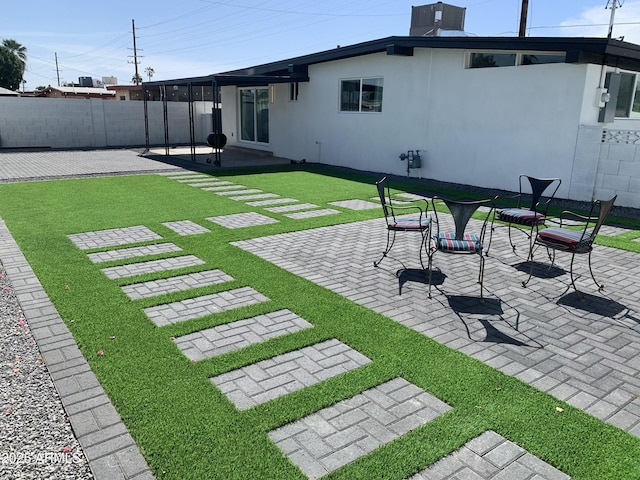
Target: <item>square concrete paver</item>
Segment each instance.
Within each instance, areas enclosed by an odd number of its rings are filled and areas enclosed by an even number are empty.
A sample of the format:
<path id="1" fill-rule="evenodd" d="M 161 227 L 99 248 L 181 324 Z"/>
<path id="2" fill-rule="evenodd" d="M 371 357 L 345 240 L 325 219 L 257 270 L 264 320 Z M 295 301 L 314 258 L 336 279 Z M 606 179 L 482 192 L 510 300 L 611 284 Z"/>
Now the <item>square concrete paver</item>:
<path id="1" fill-rule="evenodd" d="M 255 212 L 244 213 L 227 215 L 207 218 L 207 220 L 229 229 L 249 227 L 274 223 L 278 223 L 278 220 Z"/>
<path id="2" fill-rule="evenodd" d="M 281 355 L 211 378 L 213 382 L 239 410 L 244 410 L 341 374 L 368 364 L 371 360 L 338 340 L 333 339 Z"/>
<path id="3" fill-rule="evenodd" d="M 317 478 L 327 474 L 349 463 L 383 445 L 436 418 L 450 410 L 450 406 L 402 378 L 397 378 L 291 423 L 270 432 L 269 436 L 290 460 L 294 463 L 310 478 Z"/>
<path id="4" fill-rule="evenodd" d="M 183 220 L 181 221 L 165 222 L 161 224 L 177 233 L 182 236 L 194 235 L 211 232 L 209 229 L 189 220 Z"/>

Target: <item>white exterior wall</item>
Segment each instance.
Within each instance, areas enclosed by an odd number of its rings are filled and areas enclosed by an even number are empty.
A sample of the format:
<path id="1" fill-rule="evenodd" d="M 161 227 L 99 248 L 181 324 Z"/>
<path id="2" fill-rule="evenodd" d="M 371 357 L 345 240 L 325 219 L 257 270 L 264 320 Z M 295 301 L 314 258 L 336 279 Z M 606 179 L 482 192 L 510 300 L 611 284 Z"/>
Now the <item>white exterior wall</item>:
<path id="1" fill-rule="evenodd" d="M 140 101 L 131 102 L 107 101 L 100 99 L 65 99 L 0 97 L 0 148 L 48 147 L 53 148 L 95 148 L 145 145 L 144 104 Z M 188 103 L 168 102 L 169 138 L 170 143 L 180 144 L 189 143 Z M 164 130 L 162 102 L 148 102 L 150 145 L 164 145 Z M 197 143 L 206 143 L 206 138 L 211 129 L 211 102 L 195 102 L 194 106 L 195 118 L 195 134 Z"/>

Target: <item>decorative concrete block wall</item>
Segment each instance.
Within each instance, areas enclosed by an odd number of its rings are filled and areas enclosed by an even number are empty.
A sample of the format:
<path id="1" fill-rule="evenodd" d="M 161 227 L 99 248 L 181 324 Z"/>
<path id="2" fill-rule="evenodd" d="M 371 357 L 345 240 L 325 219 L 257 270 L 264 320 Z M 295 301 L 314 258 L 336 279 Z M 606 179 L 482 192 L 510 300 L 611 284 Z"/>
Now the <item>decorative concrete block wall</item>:
<path id="1" fill-rule="evenodd" d="M 117 101 L 98 99 L 63 99 L 14 97 L 0 97 L 0 148 L 93 148 L 145 146 L 144 104 L 140 101 Z M 188 104 L 180 102 L 168 103 L 169 144 L 190 144 Z M 151 145 L 164 145 L 164 116 L 161 102 L 148 102 L 149 138 Z M 211 128 L 211 103 L 197 101 L 194 105 L 195 123 L 195 137 L 197 143 L 206 144 L 206 138 Z"/>

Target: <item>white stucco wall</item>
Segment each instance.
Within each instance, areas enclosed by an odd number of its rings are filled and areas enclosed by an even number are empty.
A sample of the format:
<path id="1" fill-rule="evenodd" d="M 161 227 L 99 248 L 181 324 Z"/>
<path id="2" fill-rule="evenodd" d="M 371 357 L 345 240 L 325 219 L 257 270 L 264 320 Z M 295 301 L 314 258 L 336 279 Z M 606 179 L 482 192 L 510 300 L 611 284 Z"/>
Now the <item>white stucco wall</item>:
<path id="1" fill-rule="evenodd" d="M 53 148 L 91 148 L 145 145 L 144 104 L 140 101 L 113 101 L 98 99 L 68 99 L 0 97 L 0 148 L 48 147 Z M 170 143 L 189 143 L 188 103 L 168 102 L 169 139 Z M 164 130 L 162 102 L 148 102 L 150 144 L 157 145 L 164 144 Z M 195 116 L 195 136 L 199 143 L 206 143 L 206 138 L 211 128 L 211 102 L 195 102 L 194 106 Z"/>
<path id="2" fill-rule="evenodd" d="M 465 51 L 416 49 L 413 57 L 389 56 L 383 53 L 314 65 L 309 67 L 310 83 L 301 83 L 298 102 L 288 102 L 288 85 L 275 85 L 275 101 L 270 107 L 270 144 L 261 146 L 284 158 L 301 159 L 383 173 L 407 175 L 406 164 L 397 157 L 408 150 L 421 150 L 424 168 L 411 170 L 410 175 L 486 187 L 517 190 L 518 174 L 525 173 L 535 176 L 570 178 L 585 93 L 588 65 L 559 64 L 473 69 L 465 69 Z M 339 91 L 341 79 L 363 77 L 384 77 L 383 108 L 381 113 L 339 113 Z M 232 131 L 238 122 L 231 110 L 226 108 L 223 129 Z M 223 89 L 223 103 L 236 102 L 234 88 Z M 564 182 L 558 194 L 564 198 L 569 195 L 569 182 Z M 231 133 L 229 143 L 237 143 L 237 135 Z"/>

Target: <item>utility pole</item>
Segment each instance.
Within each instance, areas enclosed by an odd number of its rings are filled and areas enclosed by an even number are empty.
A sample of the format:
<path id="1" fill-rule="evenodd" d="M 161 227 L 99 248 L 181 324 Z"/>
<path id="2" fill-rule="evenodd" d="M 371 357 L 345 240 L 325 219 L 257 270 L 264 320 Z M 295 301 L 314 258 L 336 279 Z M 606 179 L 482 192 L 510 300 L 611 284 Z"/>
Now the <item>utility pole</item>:
<path id="1" fill-rule="evenodd" d="M 138 85 L 140 84 L 140 78 L 138 70 L 138 66 L 137 51 L 136 43 L 135 26 L 135 21 L 136 20 L 132 19 L 133 44 L 134 57 L 135 73 L 134 80 L 135 78 L 135 84 Z"/>
<path id="2" fill-rule="evenodd" d="M 522 0 L 521 11 L 519 30 L 519 37 L 525 37 L 526 35 L 526 30 L 528 11 L 528 0 Z"/>
<path id="3" fill-rule="evenodd" d="M 611 11 L 611 13 L 609 27 L 607 38 L 610 39 L 612 36 L 613 27 L 614 23 L 615 11 L 617 7 L 617 0 L 612 0 Z M 608 1 L 607 4 L 609 3 Z"/>
<path id="4" fill-rule="evenodd" d="M 54 52 L 55 58 L 56 69 L 57 79 L 57 85 L 59 88 L 60 84 L 60 80 L 59 69 L 58 63 L 57 52 Z"/>

